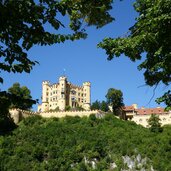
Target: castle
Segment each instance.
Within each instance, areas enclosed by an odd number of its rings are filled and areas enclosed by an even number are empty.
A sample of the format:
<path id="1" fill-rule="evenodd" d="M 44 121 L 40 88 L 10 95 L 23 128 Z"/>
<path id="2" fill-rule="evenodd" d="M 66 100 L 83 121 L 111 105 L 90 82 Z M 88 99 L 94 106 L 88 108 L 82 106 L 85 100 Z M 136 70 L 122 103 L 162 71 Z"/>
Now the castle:
<path id="1" fill-rule="evenodd" d="M 42 84 L 42 104 L 39 104 L 38 107 L 38 112 L 44 112 L 57 109 L 63 111 L 65 110 L 67 106 L 70 106 L 72 108 L 81 107 L 86 110 L 90 110 L 91 96 L 90 91 L 91 93 L 91 83 L 89 82 L 84 82 L 82 86 L 80 86 L 74 85 L 69 82 L 68 81 L 66 76 L 63 76 L 59 77 L 59 82 L 51 85 L 49 81 L 43 81 Z"/>
<path id="2" fill-rule="evenodd" d="M 71 116 L 78 116 L 82 117 L 85 116 L 89 116 L 92 114 L 94 114 L 99 118 L 103 117 L 106 113 L 103 112 L 98 110 L 91 111 L 90 109 L 91 101 L 90 97 L 91 95 L 91 83 L 89 82 L 84 82 L 82 86 L 78 86 L 74 85 L 69 82 L 68 81 L 66 76 L 61 76 L 58 83 L 52 84 L 51 85 L 49 81 L 43 81 L 42 84 L 42 104 L 38 104 L 38 112 L 35 112 L 23 111 L 19 109 L 11 109 L 10 112 L 11 116 L 14 120 L 15 123 L 17 123 L 24 118 L 34 115 L 38 115 L 46 118 L 55 117 L 62 118 L 60 117 Z M 131 120 L 138 124 L 139 124 L 145 127 L 148 127 L 148 121 L 151 115 L 156 113 L 159 117 L 162 125 L 164 125 L 171 124 L 171 111 L 167 112 L 163 110 L 165 109 L 159 107 L 155 108 L 138 108 L 137 104 L 134 104 L 130 106 L 124 106 L 122 109 L 122 118 L 126 120 Z M 69 106 L 75 110 L 67 111 L 66 110 L 67 105 L 68 106 Z M 84 109 L 84 111 L 80 111 L 76 110 L 79 107 L 80 107 Z"/>

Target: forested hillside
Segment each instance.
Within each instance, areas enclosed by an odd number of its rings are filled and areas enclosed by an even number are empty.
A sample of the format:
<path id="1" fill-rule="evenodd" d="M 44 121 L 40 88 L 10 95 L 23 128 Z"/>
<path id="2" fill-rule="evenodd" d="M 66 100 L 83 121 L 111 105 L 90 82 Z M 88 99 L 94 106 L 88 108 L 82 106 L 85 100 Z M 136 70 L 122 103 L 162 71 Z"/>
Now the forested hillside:
<path id="1" fill-rule="evenodd" d="M 144 167 L 144 170 L 152 170 L 152 168 L 161 171 L 167 171 L 171 170 L 171 126 L 165 126 L 162 133 L 152 133 L 149 129 L 139 126 L 132 122 L 120 120 L 109 114 L 102 119 L 99 119 L 92 115 L 88 118 L 71 117 L 46 119 L 37 116 L 28 118 L 22 121 L 17 129 L 15 129 L 11 135 L 1 136 L 0 139 L 0 170 L 7 171 L 12 171 L 10 170 L 18 171 L 29 170 L 33 171 L 44 170 L 52 171 L 59 170 L 61 171 L 66 170 L 78 170 L 82 171 L 91 170 L 114 170 L 118 171 L 122 170 L 140 170 Z"/>

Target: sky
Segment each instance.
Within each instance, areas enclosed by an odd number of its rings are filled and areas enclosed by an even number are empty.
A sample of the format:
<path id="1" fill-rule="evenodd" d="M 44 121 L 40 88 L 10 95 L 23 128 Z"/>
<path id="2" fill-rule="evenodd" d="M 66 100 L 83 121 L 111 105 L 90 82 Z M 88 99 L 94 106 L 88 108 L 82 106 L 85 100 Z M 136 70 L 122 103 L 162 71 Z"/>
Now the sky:
<path id="1" fill-rule="evenodd" d="M 38 99 L 41 104 L 42 85 L 42 81 L 48 80 L 52 83 L 57 83 L 59 77 L 65 73 L 69 81 L 76 85 L 82 85 L 83 82 L 87 81 L 91 81 L 91 102 L 98 101 L 106 100 L 105 96 L 109 88 L 114 88 L 122 91 L 125 105 L 130 105 L 134 103 L 138 104 L 138 107 L 146 107 L 146 108 L 159 106 L 155 103 L 155 99 L 163 94 L 168 89 L 163 85 L 159 85 L 154 92 L 154 87 L 145 86 L 143 71 L 138 71 L 137 66 L 143 61 L 132 62 L 126 57 L 122 55 L 120 58 L 115 58 L 111 61 L 108 61 L 104 50 L 97 48 L 97 44 L 106 37 L 110 37 L 115 38 L 126 34 L 130 26 L 134 25 L 137 14 L 134 10 L 132 5 L 135 0 L 130 0 L 122 1 L 116 0 L 111 11 L 111 15 L 115 17 L 115 21 L 97 30 L 95 27 L 87 28 L 88 38 L 84 40 L 70 41 L 63 43 L 50 46 L 34 46 L 28 53 L 31 59 L 39 62 L 39 65 L 34 66 L 34 67 L 30 74 L 22 73 L 23 74 L 2 73 L 2 77 L 4 78 L 4 83 L 0 87 L 1 90 L 6 90 L 16 82 L 19 82 L 21 86 L 26 86 L 30 89 L 33 99 Z M 35 105 L 32 110 L 37 110 L 37 105 Z"/>

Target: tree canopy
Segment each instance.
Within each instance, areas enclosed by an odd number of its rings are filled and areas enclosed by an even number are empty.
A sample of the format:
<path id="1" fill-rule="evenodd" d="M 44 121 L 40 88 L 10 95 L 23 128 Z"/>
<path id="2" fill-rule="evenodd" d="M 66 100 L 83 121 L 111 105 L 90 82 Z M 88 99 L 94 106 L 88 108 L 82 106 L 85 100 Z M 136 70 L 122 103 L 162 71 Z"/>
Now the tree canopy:
<path id="1" fill-rule="evenodd" d="M 91 108 L 91 110 L 100 110 L 101 103 L 99 102 L 101 101 L 96 100 L 96 101 L 92 103 Z"/>
<path id="2" fill-rule="evenodd" d="M 52 0 L 22 0 L 18 1 L 8 0 L 0 1 L 0 55 L 1 59 L 0 64 L 0 71 L 3 70 L 9 72 L 30 72 L 32 68 L 38 61 L 31 61 L 28 56 L 27 53 L 28 50 L 35 45 L 50 45 L 56 43 L 64 42 L 66 40 L 73 40 L 87 37 L 86 30 L 86 26 L 96 26 L 96 28 L 100 28 L 113 20 L 108 11 L 112 8 L 111 4 L 113 0 L 85 0 L 58 0 L 60 1 Z M 68 34 L 64 34 L 60 31 L 65 28 L 67 28 L 67 25 L 69 29 Z M 47 24 L 52 28 L 53 28 L 54 32 L 52 32 L 46 29 Z M 64 24 L 65 19 L 69 19 L 68 25 Z M 0 76 L 0 82 L 3 82 L 3 78 Z"/>
<path id="3" fill-rule="evenodd" d="M 33 106 L 31 105 L 36 104 L 36 100 L 32 100 L 31 93 L 29 89 L 25 86 L 23 86 L 21 87 L 19 83 L 14 83 L 13 86 L 8 89 L 8 91 L 4 91 L 0 92 L 0 134 L 6 133 L 7 132 L 13 130 L 16 126 L 13 121 L 11 117 L 10 118 L 9 109 L 12 108 L 19 108 L 24 110 L 28 110 Z"/>
<path id="4" fill-rule="evenodd" d="M 115 57 L 119 57 L 122 54 L 129 57 L 131 61 L 141 60 L 145 60 L 139 65 L 138 69 L 144 71 L 144 76 L 146 84 L 150 86 L 158 85 L 160 82 L 166 85 L 169 85 L 171 81 L 171 21 L 171 0 L 137 0 L 134 4 L 134 8 L 138 14 L 135 24 L 131 27 L 130 27 L 129 31 L 126 36 L 115 38 L 105 38 L 102 42 L 98 44 L 98 48 L 99 47 L 105 50 L 108 56 L 107 60 L 111 60 Z M 164 102 L 169 101 L 169 105 L 171 106 L 171 95 L 168 91 L 165 96 L 157 101 L 160 102 Z M 166 95 L 170 94 L 170 96 Z M 145 56 L 145 58 L 142 57 Z"/>
<path id="5" fill-rule="evenodd" d="M 124 106 L 123 99 L 123 94 L 121 90 L 113 89 L 115 88 L 110 88 L 107 93 L 106 96 L 107 101 L 108 105 L 110 105 L 112 108 L 114 114 L 119 115 L 123 106 Z"/>
<path id="6" fill-rule="evenodd" d="M 170 139 L 171 135 L 171 126 L 164 127 L 163 132 L 158 134 L 152 132 L 148 129 L 129 121 L 126 122 L 118 119 L 114 115 L 107 114 L 103 118 L 99 119 L 94 116 L 80 118 L 78 117 L 53 118 L 46 119 L 39 116 L 35 116 L 29 117 L 20 122 L 18 128 L 13 131 L 11 135 L 0 136 L 0 170 L 6 171 L 27 170 L 31 170 L 40 171 L 45 170 L 52 171 L 57 170 L 64 171 L 68 170 L 81 171 L 88 171 L 97 170 L 95 171 L 110 170 L 118 171 L 125 170 L 150 170 L 171 171 L 170 153 L 171 145 Z M 125 162 L 124 158 L 129 162 Z M 115 168 L 111 167 L 115 164 Z"/>
<path id="7" fill-rule="evenodd" d="M 109 108 L 107 102 L 103 100 L 102 102 L 101 102 L 97 100 L 96 101 L 92 103 L 91 108 L 91 110 L 100 110 L 105 112 L 109 111 Z"/>
<path id="8" fill-rule="evenodd" d="M 163 128 L 161 126 L 160 119 L 158 115 L 154 114 L 152 114 L 148 121 L 148 122 L 151 132 L 162 132 L 163 130 Z"/>
<path id="9" fill-rule="evenodd" d="M 10 107 L 11 108 L 17 108 L 25 110 L 29 110 L 35 102 L 36 101 L 32 100 L 32 98 L 30 90 L 25 86 L 23 86 L 21 87 L 19 83 L 14 83 L 13 86 L 8 89 L 8 93 L 12 94 L 13 96 L 15 95 L 19 99 L 21 100 L 16 100 L 11 102 Z"/>
<path id="10" fill-rule="evenodd" d="M 109 108 L 107 102 L 103 100 L 101 103 L 101 110 L 105 112 L 108 112 L 109 110 Z"/>

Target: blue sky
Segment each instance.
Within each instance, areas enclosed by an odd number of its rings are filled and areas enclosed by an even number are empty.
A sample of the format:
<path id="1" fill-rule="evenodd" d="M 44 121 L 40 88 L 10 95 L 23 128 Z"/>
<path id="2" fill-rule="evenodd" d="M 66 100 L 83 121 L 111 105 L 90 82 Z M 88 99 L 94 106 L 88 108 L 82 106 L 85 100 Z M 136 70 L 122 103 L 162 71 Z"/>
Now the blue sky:
<path id="1" fill-rule="evenodd" d="M 143 72 L 137 71 L 137 67 L 142 61 L 132 62 L 126 57 L 122 56 L 111 61 L 107 61 L 107 56 L 104 50 L 97 48 L 97 44 L 105 37 L 112 37 L 114 38 L 125 34 L 134 23 L 137 15 L 134 10 L 132 5 L 134 1 L 133 0 L 121 1 L 117 0 L 113 7 L 111 13 L 116 19 L 113 23 L 109 24 L 101 29 L 97 30 L 93 27 L 87 29 L 88 37 L 86 40 L 82 40 L 71 42 L 71 41 L 51 46 L 35 46 L 28 52 L 31 59 L 39 61 L 40 65 L 35 66 L 30 74 L 21 73 L 21 74 L 3 73 L 4 83 L 0 86 L 1 90 L 5 90 L 10 87 L 13 83 L 18 82 L 22 85 L 26 85 L 31 91 L 32 99 L 40 99 L 41 95 L 41 85 L 43 80 L 48 80 L 52 83 L 56 83 L 58 79 L 63 73 L 65 67 L 68 80 L 74 84 L 80 85 L 85 81 L 90 81 L 92 85 L 91 88 L 91 100 L 93 103 L 96 99 L 100 100 L 105 100 L 105 96 L 109 88 L 114 88 L 119 89 L 123 92 L 125 105 L 130 105 L 136 102 L 140 108 L 141 106 L 150 107 L 154 107 L 158 106 L 155 102 L 155 98 L 161 96 L 167 88 L 161 84 L 156 90 L 153 98 L 153 88 L 146 86 L 142 86 L 146 83 L 144 81 Z M 36 106 L 34 106 L 33 110 L 36 110 Z"/>

